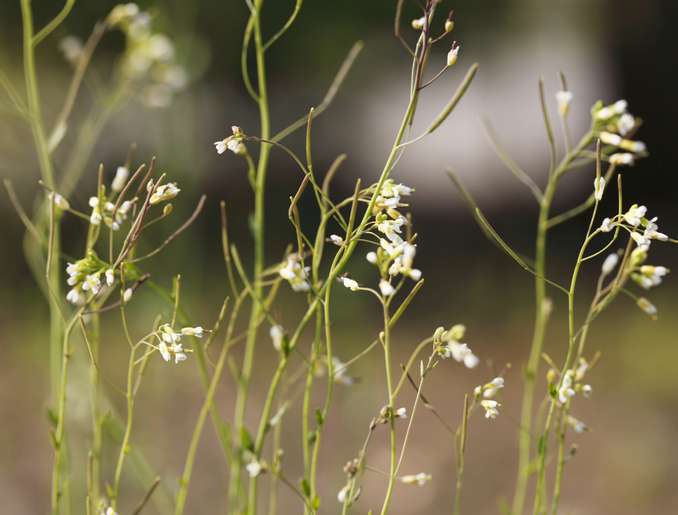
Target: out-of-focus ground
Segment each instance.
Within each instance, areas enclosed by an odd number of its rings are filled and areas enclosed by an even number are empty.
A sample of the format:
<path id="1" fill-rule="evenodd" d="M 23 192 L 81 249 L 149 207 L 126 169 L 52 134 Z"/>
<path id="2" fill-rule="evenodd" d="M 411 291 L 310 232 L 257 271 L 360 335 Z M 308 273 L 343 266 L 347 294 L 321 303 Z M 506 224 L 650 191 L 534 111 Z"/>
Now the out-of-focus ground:
<path id="1" fill-rule="evenodd" d="M 398 165 L 393 176 L 417 189 L 411 208 L 419 238 L 418 263 L 428 281 L 395 334 L 396 363 L 438 326 L 465 322 L 468 342 L 483 362 L 474 372 L 448 361 L 439 365 L 423 391 L 451 425 L 459 423 L 464 394 L 509 363 L 501 417 L 489 423 L 477 412 L 471 420 L 463 504 L 465 514 L 497 513 L 500 500 L 512 498 L 522 369 L 532 334 L 532 279 L 482 236 L 443 172 L 448 165 L 461 175 L 501 234 L 521 252 L 530 256 L 536 209 L 531 197 L 501 166 L 484 137 L 479 117 L 487 117 L 514 158 L 539 182 L 549 161 L 537 95 L 537 77 L 544 76 L 553 115 L 558 70 L 564 72 L 575 95 L 571 125 L 576 135 L 587 129 L 589 106 L 599 98 L 609 102 L 622 97 L 645 123 L 638 136 L 647 142 L 651 156 L 623 173 L 627 201 L 647 204 L 665 232 L 678 235 L 675 144 L 678 101 L 674 95 L 677 7 L 672 0 L 637 2 L 515 0 L 510 2 L 456 2 L 456 37 L 463 45 L 457 67 L 427 91 L 414 134 L 437 112 L 472 61 L 481 62 L 479 75 L 454 116 L 433 137 L 412 147 Z M 137 142 L 139 159 L 157 155 L 160 167 L 182 186 L 179 217 L 202 192 L 209 194 L 207 208 L 192 230 L 148 266 L 155 280 L 168 287 L 174 272 L 182 272 L 185 306 L 195 320 L 210 326 L 226 293 L 218 226 L 218 200 L 228 202 L 234 242 L 249 256 L 247 217 L 252 205 L 242 163 L 231 155 L 217 156 L 211 142 L 224 137 L 234 123 L 255 134 L 259 118 L 240 81 L 240 44 L 247 8 L 239 1 L 152 2 L 158 23 L 169 34 L 176 34 L 179 55 L 192 77 L 188 89 L 166 110 L 148 110 L 133 102 L 109 122 L 73 201 L 84 206 L 95 181 L 98 161 L 111 171 L 124 160 L 129 142 Z M 573 412 L 592 430 L 571 440 L 578 450 L 566 466 L 562 514 L 607 514 L 670 513 L 678 511 L 675 478 L 678 471 L 678 362 L 676 278 L 670 276 L 650 297 L 661 312 L 653 323 L 625 298 L 597 321 L 588 344 L 603 355 L 589 378 L 595 392 L 590 400 L 578 399 Z M 280 129 L 320 100 L 340 61 L 356 39 L 365 40 L 365 49 L 331 108 L 313 124 L 316 170 L 324 171 L 339 152 L 350 156 L 336 179 L 335 194 L 349 196 L 355 178 L 376 179 L 403 111 L 407 93 L 408 59 L 391 34 L 394 1 L 306 2 L 296 25 L 269 54 L 273 125 Z M 47 512 L 51 455 L 48 431 L 47 308 L 21 256 L 22 227 L 3 195 L 0 309 L 0 495 L 3 513 L 25 515 Z M 203 391 L 193 362 L 171 368 L 154 359 L 139 397 L 137 428 L 133 441 L 164 480 L 150 513 L 168 513 L 161 500 L 175 487 Z M 350 388 L 338 387 L 320 463 L 321 513 L 335 513 L 335 494 L 343 484 L 342 466 L 357 453 L 373 416 L 384 403 L 382 357 L 378 348 L 350 371 L 360 380 Z M 435 480 L 425 487 L 399 485 L 393 503 L 394 513 L 449 513 L 455 482 L 453 440 L 430 412 L 419 411 L 402 473 L 430 472 Z M 56 48 L 58 39 L 70 33 L 83 37 L 113 6 L 113 2 L 78 3 L 62 29 L 40 46 L 38 63 L 48 117 L 57 113 L 70 71 Z M 37 191 L 38 172 L 29 130 L 3 111 L 0 115 L 0 175 L 11 178 L 27 206 Z M 335 304 L 336 353 L 346 361 L 370 343 L 378 332 L 379 311 L 370 298 L 341 290 Z M 222 513 L 226 471 L 212 429 L 208 424 L 201 443 L 187 513 Z M 279 256 L 293 236 L 286 218 L 288 198 L 299 185 L 299 173 L 284 155 L 274 152 L 270 173 L 269 256 Z M 21 86 L 19 2 L 0 4 L 0 66 Z M 566 282 L 587 221 L 578 219 L 552 234 L 550 277 Z M 74 448 L 87 446 L 86 349 L 77 344 L 71 390 Z M 107 382 L 123 386 L 126 348 L 114 319 L 104 325 L 103 363 Z M 294 482 L 300 477 L 299 410 L 287 412 L 283 431 L 286 474 Z M 566 342 L 565 300 L 552 291 L 556 312 L 549 326 L 545 351 L 561 359 Z M 166 307 L 148 290 L 134 299 L 133 327 L 140 335 Z M 556 210 L 572 205 L 589 194 L 593 170 L 580 170 L 565 185 Z M 269 341 L 262 337 L 252 402 L 260 406 L 274 360 Z M 368 472 L 356 513 L 379 507 L 386 481 Z M 377 468 L 387 468 L 387 437 L 380 428 L 370 448 L 370 463 Z M 292 2 L 269 2 L 264 30 L 273 31 L 292 8 Z M 676 269 L 676 249 L 654 247 L 652 262 Z M 292 326 L 303 306 L 286 290 L 287 309 L 279 315 Z M 582 311 L 600 263 L 593 261 L 582 276 Z M 349 273 L 366 283 L 373 279 L 359 252 Z M 281 487 L 282 513 L 301 511 L 298 499 Z M 116 55 L 116 41 L 105 40 L 96 57 L 105 63 Z M 33 3 L 39 25 L 57 9 L 45 1 Z M 218 393 L 225 414 L 234 408 L 231 382 Z M 122 506 L 129 511 L 144 492 L 131 484 Z M 77 223 L 66 225 L 67 248 L 77 249 Z M 107 386 L 115 410 L 122 411 L 122 398 Z M 602 210 L 614 212 L 616 199 L 605 199 Z M 298 136 L 287 143 L 301 153 L 303 143 Z M 73 452 L 74 464 L 84 465 L 84 456 Z M 103 462 L 109 468 L 113 458 L 109 451 Z M 432 59 L 445 60 L 443 48 Z"/>

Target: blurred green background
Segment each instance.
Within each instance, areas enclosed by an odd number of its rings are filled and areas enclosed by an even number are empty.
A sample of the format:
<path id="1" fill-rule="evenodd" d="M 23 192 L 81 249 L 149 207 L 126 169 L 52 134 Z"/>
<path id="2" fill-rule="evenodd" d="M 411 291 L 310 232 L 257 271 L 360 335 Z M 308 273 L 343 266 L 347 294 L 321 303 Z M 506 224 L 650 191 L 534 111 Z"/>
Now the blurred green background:
<path id="1" fill-rule="evenodd" d="M 488 118 L 515 159 L 539 181 L 547 173 L 548 153 L 537 97 L 537 77 L 543 76 L 552 100 L 562 69 L 574 94 L 572 124 L 575 135 L 586 130 L 592 102 L 628 99 L 631 111 L 645 121 L 638 136 L 649 145 L 650 157 L 623 171 L 626 200 L 646 204 L 665 232 L 677 234 L 675 126 L 678 119 L 678 99 L 675 95 L 678 5 L 674 0 L 508 0 L 503 2 L 461 0 L 443 5 L 456 11 L 455 38 L 463 44 L 458 66 L 427 91 L 418 115 L 422 126 L 435 115 L 472 62 L 480 62 L 480 73 L 458 110 L 437 134 L 410 149 L 394 171 L 394 178 L 416 188 L 411 207 L 419 240 L 417 262 L 428 281 L 396 334 L 396 360 L 404 360 L 415 344 L 439 326 L 462 322 L 468 326 L 468 343 L 484 364 L 472 372 L 448 362 L 438 368 L 424 391 L 451 424 L 457 425 L 465 393 L 509 363 L 501 417 L 490 423 L 477 414 L 471 424 L 464 503 L 465 514 L 498 513 L 498 500 L 511 497 L 514 483 L 521 368 L 526 358 L 532 329 L 532 280 L 482 236 L 443 172 L 448 165 L 462 176 L 499 232 L 521 253 L 531 254 L 536 208 L 531 196 L 504 170 L 483 135 L 480 116 Z M 157 156 L 160 169 L 179 182 L 182 191 L 175 219 L 151 239 L 160 242 L 203 192 L 209 195 L 206 210 L 192 229 L 146 267 L 156 281 L 169 287 L 173 273 L 183 273 L 185 306 L 195 320 L 210 326 L 227 291 L 220 249 L 218 202 L 228 203 L 233 239 L 247 258 L 251 245 L 246 223 L 252 204 L 242 162 L 231 155 L 217 156 L 211 143 L 226 136 L 234 123 L 253 135 L 258 132 L 258 112 L 246 93 L 240 77 L 240 47 L 247 9 L 240 0 L 140 1 L 153 13 L 156 26 L 175 40 L 178 60 L 189 72 L 189 84 L 168 109 L 149 109 L 131 100 L 105 124 L 71 203 L 84 207 L 94 187 L 98 162 L 111 174 L 125 159 L 130 142 L 137 143 L 137 162 Z M 592 373 L 593 398 L 576 402 L 574 414 L 592 428 L 573 440 L 579 450 L 566 466 L 562 514 L 678 513 L 675 478 L 678 473 L 678 357 L 676 281 L 670 278 L 649 297 L 659 307 L 660 319 L 652 322 L 624 298 L 596 323 L 589 348 L 602 351 L 602 360 Z M 295 25 L 268 53 L 273 129 L 281 129 L 319 102 L 352 43 L 362 39 L 366 46 L 333 105 L 314 124 L 315 167 L 322 172 L 343 151 L 349 155 L 333 186 L 338 197 L 350 195 L 355 178 L 376 180 L 405 106 L 410 61 L 392 35 L 394 0 L 307 0 Z M 17 515 L 47 512 L 51 457 L 46 412 L 48 404 L 47 308 L 22 255 L 23 228 L 3 192 L 0 210 L 2 217 L 0 408 L 0 511 Z M 203 391 L 193 362 L 169 368 L 155 361 L 140 394 L 138 425 L 132 444 L 141 447 L 164 482 L 151 512 L 165 513 L 161 499 L 174 488 Z M 381 355 L 376 351 L 354 367 L 360 380 L 353 388 L 339 388 L 321 461 L 322 513 L 336 513 L 335 496 L 343 484 L 342 465 L 356 454 L 372 416 L 383 404 Z M 435 481 L 424 487 L 400 486 L 395 494 L 394 513 L 448 513 L 454 494 L 454 443 L 431 414 L 422 410 L 402 472 L 431 472 Z M 115 3 L 79 1 L 62 27 L 38 48 L 38 67 L 46 119 L 57 115 L 71 72 L 57 45 L 66 34 L 86 38 L 94 24 L 105 17 Z M 39 175 L 30 130 L 4 108 L 0 112 L 0 175 L 12 180 L 25 206 L 32 206 Z M 268 265 L 274 264 L 293 237 L 285 212 L 301 178 L 288 157 L 274 151 L 269 176 Z M 346 361 L 371 341 L 378 330 L 379 309 L 369 298 L 338 290 L 335 312 L 337 354 Z M 187 513 L 222 513 L 226 474 L 211 427 L 205 428 Z M 0 67 L 21 91 L 21 18 L 18 0 L 0 2 Z M 566 281 L 587 223 L 584 216 L 552 233 L 550 277 Z M 125 350 L 114 315 L 104 326 L 106 380 L 123 385 Z M 75 448 L 87 445 L 87 393 L 76 372 L 71 391 Z M 300 475 L 298 409 L 286 414 L 286 474 L 295 481 Z M 591 192 L 592 168 L 575 172 L 563 187 L 555 210 L 576 204 Z M 136 331 L 144 331 L 166 307 L 151 291 L 141 291 L 132 305 Z M 104 84 L 123 43 L 116 33 L 105 36 L 94 57 L 94 71 Z M 559 359 L 565 350 L 564 300 L 553 292 L 556 311 L 548 333 L 546 352 Z M 263 337 L 250 418 L 253 424 L 274 357 Z M 293 1 L 269 0 L 265 5 L 264 32 L 273 33 L 291 11 Z M 368 473 L 357 513 L 379 505 L 386 481 Z M 40 27 L 59 10 L 58 1 L 33 1 L 36 23 Z M 652 262 L 676 269 L 676 250 L 654 244 Z M 371 464 L 386 468 L 386 436 L 378 433 L 370 452 Z M 73 114 L 77 123 L 97 101 L 86 86 Z M 284 291 L 287 308 L 279 314 L 291 326 L 301 308 L 296 297 Z M 65 223 L 66 249 L 79 249 L 82 225 Z M 600 262 L 585 269 L 581 298 L 586 304 Z M 361 281 L 373 280 L 359 252 L 349 272 Z M 123 493 L 123 507 L 132 507 L 144 493 L 132 481 Z M 281 488 L 282 513 L 299 513 L 298 498 Z M 220 393 L 220 406 L 232 410 L 232 383 L 225 384 Z M 301 205 L 308 227 L 315 221 L 311 203 Z M 75 367 L 85 368 L 84 348 L 77 344 Z M 419 15 L 414 2 L 408 2 L 406 21 Z M 301 153 L 304 145 L 298 135 L 287 143 Z M 613 213 L 617 199 L 607 198 L 602 210 Z M 122 401 L 111 388 L 112 405 L 120 409 Z M 55 154 L 58 174 L 66 156 Z M 446 47 L 432 57 L 443 62 Z M 74 466 L 85 458 L 75 450 Z"/>

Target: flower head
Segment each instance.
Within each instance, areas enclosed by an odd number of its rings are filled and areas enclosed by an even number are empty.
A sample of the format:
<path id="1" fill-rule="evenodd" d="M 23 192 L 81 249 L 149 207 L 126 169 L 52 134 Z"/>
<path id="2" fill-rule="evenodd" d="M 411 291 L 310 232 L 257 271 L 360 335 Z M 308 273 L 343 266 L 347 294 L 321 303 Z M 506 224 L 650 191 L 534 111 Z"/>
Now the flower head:
<path id="1" fill-rule="evenodd" d="M 489 399 L 483 399 L 480 403 L 485 410 L 485 418 L 490 419 L 495 419 L 499 414 L 498 408 L 502 405 L 497 401 Z"/>
<path id="2" fill-rule="evenodd" d="M 565 90 L 557 91 L 555 95 L 557 101 L 559 116 L 564 117 L 568 115 L 570 104 L 573 98 L 573 93 L 569 91 Z"/>
<path id="3" fill-rule="evenodd" d="M 295 254 L 290 254 L 287 258 L 285 265 L 279 270 L 279 275 L 290 283 L 290 285 L 295 292 L 302 292 L 309 291 L 311 287 L 308 278 L 309 267 L 304 267 L 300 261 L 300 257 Z"/>
<path id="4" fill-rule="evenodd" d="M 152 194 L 149 201 L 150 204 L 153 205 L 170 200 L 174 199 L 178 195 L 181 190 L 178 188 L 176 183 L 172 182 L 170 183 L 162 184 L 155 187 L 155 190 Z"/>

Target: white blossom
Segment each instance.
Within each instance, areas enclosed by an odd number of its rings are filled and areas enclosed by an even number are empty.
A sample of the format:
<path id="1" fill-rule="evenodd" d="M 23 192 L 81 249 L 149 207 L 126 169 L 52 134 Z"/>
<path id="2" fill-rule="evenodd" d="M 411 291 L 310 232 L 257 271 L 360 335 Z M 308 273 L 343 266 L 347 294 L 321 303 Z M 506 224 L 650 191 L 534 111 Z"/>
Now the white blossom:
<path id="1" fill-rule="evenodd" d="M 400 481 L 404 484 L 408 484 L 410 485 L 415 484 L 419 486 L 423 486 L 432 479 L 432 475 L 422 472 L 417 474 L 411 475 L 406 475 L 399 477 Z"/>
<path id="2" fill-rule="evenodd" d="M 82 55 L 83 49 L 82 41 L 76 37 L 71 35 L 63 38 L 59 43 L 59 48 L 66 60 L 72 65 L 76 65 Z"/>
<path id="3" fill-rule="evenodd" d="M 128 303 L 131 298 L 133 293 L 133 289 L 132 288 L 128 288 L 124 290 L 122 298 L 124 303 Z"/>
<path id="4" fill-rule="evenodd" d="M 634 155 L 631 153 L 613 153 L 609 158 L 610 164 L 617 165 L 634 165 Z"/>
<path id="5" fill-rule="evenodd" d="M 599 137 L 602 143 L 618 147 L 620 146 L 623 140 L 622 137 L 616 134 L 608 132 L 601 132 Z"/>
<path id="6" fill-rule="evenodd" d="M 118 166 L 113 180 L 111 184 L 111 189 L 115 192 L 120 192 L 124 187 L 129 177 L 129 169 L 125 166 Z"/>
<path id="7" fill-rule="evenodd" d="M 396 410 L 394 416 L 396 417 L 394 418 L 399 418 L 406 419 L 407 417 L 407 410 L 405 407 L 401 407 Z"/>
<path id="8" fill-rule="evenodd" d="M 197 326 L 193 327 L 185 327 L 181 329 L 181 334 L 184 335 L 189 336 L 193 336 L 199 338 L 201 338 L 204 334 L 204 329 L 200 326 Z"/>
<path id="9" fill-rule="evenodd" d="M 657 312 L 657 308 L 647 299 L 642 297 L 637 300 L 637 304 L 639 308 L 652 318 L 656 318 Z"/>
<path id="10" fill-rule="evenodd" d="M 270 329 L 269 334 L 272 341 L 273 347 L 279 352 L 282 348 L 284 333 L 282 326 L 278 325 L 273 325 Z"/>
<path id="11" fill-rule="evenodd" d="M 115 279 L 114 270 L 110 268 L 105 271 L 105 277 L 106 283 L 109 287 L 110 286 L 114 283 Z"/>
<path id="12" fill-rule="evenodd" d="M 426 17 L 424 16 L 419 18 L 412 20 L 411 25 L 413 29 L 417 30 L 421 30 L 424 28 L 426 21 Z"/>
<path id="13" fill-rule="evenodd" d="M 298 256 L 292 254 L 287 257 L 285 265 L 279 270 L 279 275 L 290 283 L 290 285 L 295 292 L 304 292 L 310 290 L 311 285 L 308 281 L 308 273 L 311 268 L 302 266 L 302 265 Z"/>
<path id="14" fill-rule="evenodd" d="M 357 281 L 345 276 L 345 277 L 340 278 L 340 280 L 345 287 L 352 291 L 357 291 L 360 287 Z"/>
<path id="15" fill-rule="evenodd" d="M 631 114 L 625 113 L 618 118 L 617 124 L 617 129 L 620 135 L 624 136 L 634 129 L 635 125 L 635 118 Z"/>
<path id="16" fill-rule="evenodd" d="M 253 478 L 258 476 L 264 471 L 262 464 L 254 458 L 245 466 L 248 473 L 249 477 Z"/>
<path id="17" fill-rule="evenodd" d="M 569 415 L 568 415 L 566 419 L 566 423 L 577 433 L 582 433 L 588 431 L 588 427 L 584 423 L 577 419 Z"/>
<path id="18" fill-rule="evenodd" d="M 376 252 L 371 251 L 366 254 L 366 259 L 369 263 L 374 264 L 378 263 L 377 262 L 377 256 Z"/>
<path id="19" fill-rule="evenodd" d="M 635 227 L 641 223 L 643 217 L 645 217 L 647 210 L 646 206 L 642 205 L 633 204 L 629 209 L 623 216 L 627 223 Z"/>
<path id="20" fill-rule="evenodd" d="M 485 418 L 490 419 L 495 419 L 499 414 L 498 408 L 502 405 L 497 401 L 489 399 L 483 399 L 480 403 L 485 410 Z"/>
<path id="21" fill-rule="evenodd" d="M 569 91 L 563 90 L 556 92 L 555 96 L 557 102 L 559 115 L 564 118 L 568 113 L 570 104 L 573 98 L 573 93 Z"/>
<path id="22" fill-rule="evenodd" d="M 177 187 L 176 183 L 172 182 L 157 186 L 154 192 L 151 196 L 149 202 L 152 205 L 158 204 L 158 203 L 170 200 L 174 198 L 178 195 L 181 190 Z"/>
<path id="23" fill-rule="evenodd" d="M 341 246 L 344 242 L 343 238 L 335 234 L 331 234 L 329 238 L 332 243 L 338 246 Z"/>
<path id="24" fill-rule="evenodd" d="M 384 279 L 381 279 L 379 283 L 379 288 L 382 295 L 382 296 L 387 297 L 391 296 L 395 293 L 395 289 L 390 282 Z"/>
<path id="25" fill-rule="evenodd" d="M 54 192 L 50 192 L 48 196 L 49 200 L 54 203 L 55 207 L 63 211 L 70 209 L 70 204 L 64 197 L 58 193 Z"/>
<path id="26" fill-rule="evenodd" d="M 611 231 L 613 228 L 615 224 L 612 223 L 611 219 L 606 217 L 607 218 L 604 218 L 601 224 L 600 229 L 601 231 L 606 233 Z"/>
<path id="27" fill-rule="evenodd" d="M 603 275 L 607 275 L 611 273 L 616 267 L 619 261 L 619 257 L 617 253 L 613 253 L 608 255 L 604 261 L 602 265 L 601 270 Z"/>
<path id="28" fill-rule="evenodd" d="M 576 393 L 573 387 L 574 372 L 572 370 L 568 370 L 565 374 L 562 380 L 560 387 L 558 391 L 558 397 L 561 404 L 566 404 L 570 398 L 572 398 Z"/>

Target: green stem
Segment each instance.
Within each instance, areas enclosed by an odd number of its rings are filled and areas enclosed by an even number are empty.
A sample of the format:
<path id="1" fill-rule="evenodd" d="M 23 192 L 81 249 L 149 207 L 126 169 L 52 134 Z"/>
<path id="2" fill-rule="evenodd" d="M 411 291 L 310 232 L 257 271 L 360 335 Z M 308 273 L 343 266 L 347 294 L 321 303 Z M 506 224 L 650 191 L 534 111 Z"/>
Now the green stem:
<path id="1" fill-rule="evenodd" d="M 264 268 L 265 220 L 265 194 L 266 178 L 271 145 L 262 142 L 260 149 L 255 184 L 255 201 L 253 230 L 254 234 L 254 297 L 260 299 L 262 291 L 261 275 Z M 236 401 L 234 424 L 236 439 L 241 433 L 243 428 L 251 374 L 254 360 L 254 352 L 258 327 L 262 320 L 260 306 L 257 301 L 253 301 L 250 316 L 241 373 L 238 383 Z M 260 14 L 263 0 L 255 0 L 253 13 L 255 48 L 258 83 L 258 101 L 260 116 L 260 133 L 262 139 L 270 139 L 270 124 L 264 51 L 261 31 Z M 233 509 L 240 492 L 241 459 L 236 458 L 231 465 L 229 488 L 229 504 Z M 250 496 L 250 502 L 254 502 L 254 506 L 248 506 L 256 514 L 256 487 Z"/>
<path id="2" fill-rule="evenodd" d="M 546 300 L 546 249 L 550 211 L 560 178 L 568 169 L 573 160 L 590 144 L 593 133 L 589 132 L 580 141 L 574 150 L 568 153 L 550 176 L 540 205 L 535 248 L 535 317 L 532 342 L 524 376 L 524 384 L 519 432 L 519 458 L 516 487 L 513 502 L 512 515 L 522 515 L 523 513 L 528 482 L 529 481 L 532 438 L 532 418 L 534 402 L 534 393 L 544 341 L 545 331 L 549 313 L 545 306 Z"/>
<path id="3" fill-rule="evenodd" d="M 134 406 L 135 397 L 134 399 L 133 381 L 135 365 L 136 347 L 133 347 L 130 352 L 127 375 L 126 398 L 127 407 L 126 422 L 123 438 L 117 460 L 114 476 L 114 483 L 111 498 L 112 507 L 116 509 L 119 494 L 122 471 L 125 459 L 129 451 L 129 444 L 133 422 Z"/>
<path id="4" fill-rule="evenodd" d="M 384 361 L 388 398 L 389 425 L 390 441 L 390 457 L 389 476 L 387 488 L 381 511 L 381 515 L 385 515 L 388 511 L 395 483 L 396 476 L 397 456 L 395 424 L 394 410 L 395 410 L 392 384 L 390 342 L 390 328 L 388 307 L 385 302 L 383 306 L 384 326 L 383 336 L 384 356 Z"/>

